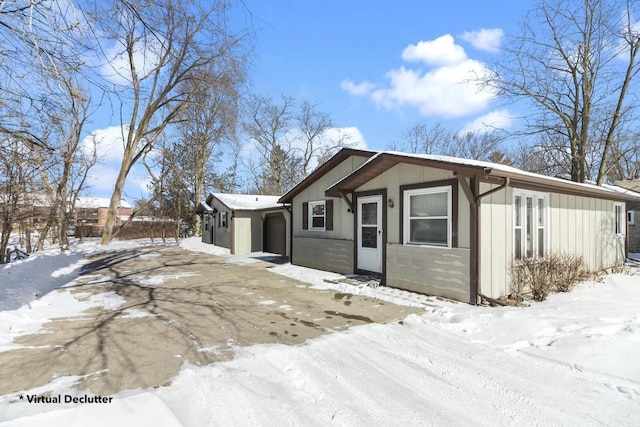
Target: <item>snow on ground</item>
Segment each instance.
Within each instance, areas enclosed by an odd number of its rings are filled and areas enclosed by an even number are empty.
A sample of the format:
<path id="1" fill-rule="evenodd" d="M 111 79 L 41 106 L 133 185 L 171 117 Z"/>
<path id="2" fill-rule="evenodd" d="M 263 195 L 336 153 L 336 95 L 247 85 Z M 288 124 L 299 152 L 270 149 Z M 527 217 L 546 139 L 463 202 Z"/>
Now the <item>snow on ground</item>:
<path id="1" fill-rule="evenodd" d="M 236 359 L 203 367 L 185 365 L 170 387 L 126 392 L 113 397 L 116 404 L 70 407 L 14 403 L 17 396 L 0 396 L 0 426 L 65 425 L 91 425 L 108 420 L 110 425 L 172 425 L 195 426 L 220 425 L 504 425 L 636 425 L 640 411 L 640 370 L 636 355 L 640 354 L 640 276 L 636 268 L 629 269 L 634 275 L 621 274 L 607 275 L 603 282 L 585 282 L 567 294 L 552 294 L 547 301 L 524 308 L 507 307 L 501 308 L 475 307 L 461 303 L 456 304 L 385 287 L 374 288 L 324 282 L 324 278 L 338 278 L 335 274 L 285 264 L 272 267 L 269 271 L 299 279 L 314 288 L 339 290 L 395 303 L 425 307 L 424 315 L 412 315 L 398 323 L 364 325 L 310 340 L 299 346 L 265 345 L 236 348 Z M 9 348 L 12 335 L 34 330 L 43 319 L 77 312 L 83 308 L 64 291 L 53 293 L 18 309 L 0 312 L 0 326 L 11 322 L 32 327 L 10 334 L 0 328 L 0 337 Z M 49 263 L 44 257 L 23 262 L 36 264 L 47 287 L 72 279 L 80 260 L 71 258 Z M 227 257 L 227 262 L 239 264 L 264 259 L 268 254 L 233 257 L 227 250 L 203 244 L 194 238 L 181 241 L 182 248 Z M 83 303 L 113 306 L 119 303 L 107 293 L 102 301 L 87 301 Z M 12 288 L 24 286 L 19 275 L 4 276 Z M 57 379 L 45 389 L 65 393 L 69 385 L 56 386 Z M 86 244 L 83 253 L 100 250 L 96 245 Z M 129 241 L 120 248 L 137 244 Z M 27 393 L 42 393 L 45 388 Z"/>

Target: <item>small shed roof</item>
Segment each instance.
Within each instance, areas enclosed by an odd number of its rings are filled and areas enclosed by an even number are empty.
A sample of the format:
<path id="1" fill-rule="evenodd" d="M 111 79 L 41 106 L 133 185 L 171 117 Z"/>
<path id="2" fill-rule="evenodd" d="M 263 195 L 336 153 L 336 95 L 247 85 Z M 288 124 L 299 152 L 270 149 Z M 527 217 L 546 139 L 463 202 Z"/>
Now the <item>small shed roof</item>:
<path id="1" fill-rule="evenodd" d="M 214 198 L 218 200 L 231 210 L 246 210 L 250 211 L 282 208 L 283 206 L 278 200 L 280 196 L 259 195 L 251 194 L 238 194 L 214 193 L 207 198 L 207 203 L 211 204 L 211 200 Z"/>
<path id="2" fill-rule="evenodd" d="M 211 207 L 205 202 L 200 202 L 196 208 L 195 213 L 200 214 L 207 212 L 205 213 L 213 213 L 214 211 L 215 210 Z"/>

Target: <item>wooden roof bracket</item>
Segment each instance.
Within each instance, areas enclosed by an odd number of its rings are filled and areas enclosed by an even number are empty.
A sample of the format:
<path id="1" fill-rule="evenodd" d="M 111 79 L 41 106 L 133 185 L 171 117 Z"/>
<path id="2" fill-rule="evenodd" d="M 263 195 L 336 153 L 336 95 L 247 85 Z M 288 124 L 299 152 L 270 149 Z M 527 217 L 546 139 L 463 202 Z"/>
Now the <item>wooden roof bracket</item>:
<path id="1" fill-rule="evenodd" d="M 353 213 L 353 205 L 351 200 L 349 200 L 346 194 L 342 192 L 338 193 L 340 194 L 341 198 L 345 201 L 348 206 L 349 210 L 349 212 Z"/>

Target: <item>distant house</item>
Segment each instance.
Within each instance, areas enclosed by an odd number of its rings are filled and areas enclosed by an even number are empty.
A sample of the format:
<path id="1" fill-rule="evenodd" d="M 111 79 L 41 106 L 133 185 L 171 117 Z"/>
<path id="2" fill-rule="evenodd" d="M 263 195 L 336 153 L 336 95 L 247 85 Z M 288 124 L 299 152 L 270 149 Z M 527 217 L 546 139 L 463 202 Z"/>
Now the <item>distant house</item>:
<path id="1" fill-rule="evenodd" d="M 627 203 L 627 213 L 626 211 L 627 219 L 628 241 L 628 252 L 633 253 L 640 253 L 640 202 L 635 201 Z M 633 180 L 616 181 L 614 185 L 636 192 L 640 192 L 640 180 L 637 179 Z"/>
<path id="2" fill-rule="evenodd" d="M 196 213 L 202 217 L 202 242 L 228 248 L 232 254 L 243 254 L 262 251 L 284 255 L 288 255 L 290 251 L 289 227 L 290 213 L 285 205 L 278 203 L 279 196 L 226 194 L 222 193 L 209 194 L 206 200 L 197 206 Z"/>
<path id="3" fill-rule="evenodd" d="M 445 297 L 476 304 L 480 295 L 497 298 L 511 293 L 510 264 L 526 257 L 543 257 L 551 253 L 565 253 L 581 255 L 590 271 L 625 263 L 626 222 L 625 217 L 626 203 L 640 202 L 640 195 L 617 187 L 606 188 L 539 175 L 499 164 L 442 156 L 348 149 L 340 151 L 280 198 L 278 202 L 291 204 L 292 243 L 290 260 L 294 264 L 343 273 L 377 274 L 387 286 Z"/>
<path id="4" fill-rule="evenodd" d="M 78 197 L 76 201 L 75 208 L 73 212 L 73 222 L 77 225 L 89 225 L 102 227 L 106 224 L 107 214 L 110 203 L 110 198 L 86 197 Z M 125 200 L 121 200 L 116 213 L 117 219 L 117 223 L 119 224 L 126 220 L 133 212 L 133 206 Z"/>

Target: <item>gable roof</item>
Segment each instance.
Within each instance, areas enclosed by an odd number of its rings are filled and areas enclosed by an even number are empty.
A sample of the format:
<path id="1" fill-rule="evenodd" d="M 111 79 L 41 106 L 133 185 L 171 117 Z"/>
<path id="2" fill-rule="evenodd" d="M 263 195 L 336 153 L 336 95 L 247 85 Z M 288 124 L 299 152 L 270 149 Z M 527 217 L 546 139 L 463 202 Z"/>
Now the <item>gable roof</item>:
<path id="1" fill-rule="evenodd" d="M 231 210 L 246 210 L 251 211 L 278 208 L 284 207 L 278 202 L 279 196 L 239 194 L 213 193 L 209 195 L 205 204 L 210 207 L 211 201 L 214 198 L 218 200 L 228 208 Z"/>
<path id="2" fill-rule="evenodd" d="M 640 194 L 623 188 L 609 185 L 598 186 L 590 183 L 578 183 L 559 178 L 547 176 L 525 171 L 506 165 L 476 160 L 437 155 L 404 153 L 391 151 L 367 151 L 369 159 L 357 169 L 326 190 L 325 195 L 329 197 L 336 197 L 353 191 L 385 171 L 400 163 L 412 164 L 429 167 L 454 171 L 458 176 L 478 176 L 486 179 L 497 178 L 502 180 L 509 179 L 509 186 L 523 188 L 546 192 L 551 191 L 559 193 L 581 196 L 594 197 L 603 199 L 625 201 L 640 201 Z M 290 201 L 305 188 L 327 172 L 325 169 L 319 177 L 312 174 L 280 199 Z M 346 158 L 342 156 L 340 161 L 333 161 L 342 152 L 339 152 L 323 166 L 331 162 L 333 167 Z M 299 188 L 302 184 L 306 184 L 304 188 Z"/>
<path id="3" fill-rule="evenodd" d="M 207 214 L 215 213 L 215 210 L 211 207 L 209 206 L 207 202 L 200 202 L 196 208 L 194 212 L 198 214 L 209 213 Z"/>
<path id="4" fill-rule="evenodd" d="M 357 156 L 369 158 L 373 156 L 377 153 L 376 151 L 348 148 L 343 148 L 323 164 L 318 166 L 314 171 L 281 197 L 280 196 L 279 203 L 291 203 L 294 197 L 300 193 L 335 167 L 351 156 Z"/>

